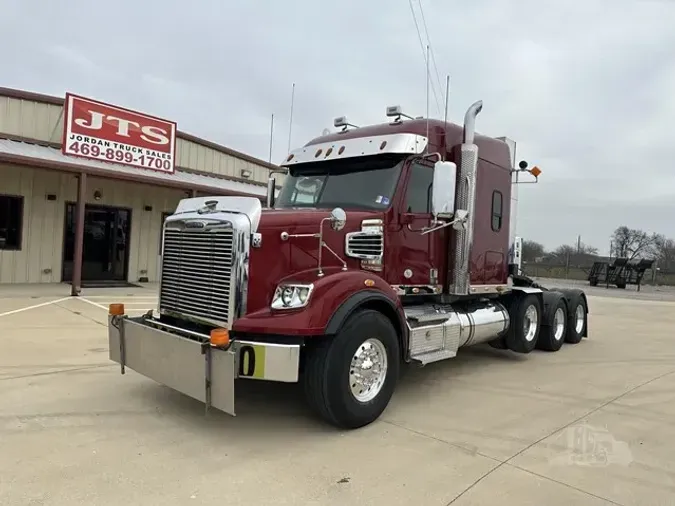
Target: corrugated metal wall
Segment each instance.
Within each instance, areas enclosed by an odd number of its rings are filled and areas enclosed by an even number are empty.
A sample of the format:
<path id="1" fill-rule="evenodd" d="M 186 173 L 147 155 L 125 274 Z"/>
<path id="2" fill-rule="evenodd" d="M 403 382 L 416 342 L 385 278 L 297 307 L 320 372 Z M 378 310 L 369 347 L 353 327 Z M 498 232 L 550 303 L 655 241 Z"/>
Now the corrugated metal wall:
<path id="1" fill-rule="evenodd" d="M 0 194 L 24 196 L 22 247 L 20 251 L 0 251 L 0 283 L 48 283 L 61 281 L 66 202 L 75 202 L 77 198 L 77 178 L 73 175 L 52 171 L 0 165 Z M 131 209 L 131 231 L 129 243 L 129 281 L 136 282 L 141 277 L 147 276 L 151 282 L 157 279 L 162 213 L 173 211 L 181 198 L 186 197 L 183 191 L 90 177 L 87 186 L 87 202 L 92 204 L 109 205 Z M 103 194 L 101 200 L 95 201 L 93 195 L 97 189 Z M 57 198 L 53 202 L 46 199 L 47 194 L 54 194 Z M 145 211 L 144 206 L 152 206 L 152 211 Z"/>
<path id="2" fill-rule="evenodd" d="M 0 96 L 0 132 L 48 142 L 61 142 L 63 126 L 63 120 L 61 116 L 62 106 L 42 103 L 32 101 Z M 251 172 L 251 177 L 247 180 L 266 183 L 269 172 L 267 167 L 250 162 L 182 138 L 178 138 L 176 148 L 176 162 L 177 166 L 199 171 L 237 178 L 242 178 L 242 171 L 247 170 Z M 277 184 L 282 184 L 284 175 L 277 175 Z"/>

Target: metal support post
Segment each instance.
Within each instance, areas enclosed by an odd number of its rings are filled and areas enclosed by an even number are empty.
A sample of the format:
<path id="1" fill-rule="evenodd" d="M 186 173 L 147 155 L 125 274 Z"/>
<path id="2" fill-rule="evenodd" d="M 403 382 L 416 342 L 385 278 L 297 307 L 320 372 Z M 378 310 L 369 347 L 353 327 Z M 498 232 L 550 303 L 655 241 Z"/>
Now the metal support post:
<path id="1" fill-rule="evenodd" d="M 78 178 L 78 193 L 76 209 L 76 216 L 75 239 L 73 259 L 73 272 L 71 284 L 71 296 L 78 296 L 81 290 L 83 253 L 84 228 L 86 197 L 87 176 L 85 173 L 81 173 Z"/>

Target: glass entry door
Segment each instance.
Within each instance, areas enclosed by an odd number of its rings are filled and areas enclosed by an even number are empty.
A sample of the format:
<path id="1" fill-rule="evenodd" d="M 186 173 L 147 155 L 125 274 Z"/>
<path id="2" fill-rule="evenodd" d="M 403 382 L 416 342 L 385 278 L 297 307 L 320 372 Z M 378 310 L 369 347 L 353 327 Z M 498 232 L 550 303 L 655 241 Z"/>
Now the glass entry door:
<path id="1" fill-rule="evenodd" d="M 113 207 L 93 205 L 85 205 L 82 281 L 127 281 L 129 249 L 128 245 L 130 230 L 131 210 Z M 64 252 L 63 261 L 63 281 L 72 281 L 75 238 L 76 212 L 76 203 L 66 203 Z"/>

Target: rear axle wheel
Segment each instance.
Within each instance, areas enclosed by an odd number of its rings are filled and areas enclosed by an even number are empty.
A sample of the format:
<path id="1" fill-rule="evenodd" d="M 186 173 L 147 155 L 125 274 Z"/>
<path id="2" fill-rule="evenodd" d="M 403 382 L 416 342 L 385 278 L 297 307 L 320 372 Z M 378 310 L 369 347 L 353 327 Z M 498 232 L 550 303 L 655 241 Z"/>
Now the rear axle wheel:
<path id="1" fill-rule="evenodd" d="M 571 297 L 570 304 L 570 309 L 568 319 L 568 328 L 566 334 L 565 341 L 568 343 L 575 344 L 580 342 L 586 332 L 587 318 L 587 309 L 584 297 L 578 295 L 575 297 Z"/>
<path id="2" fill-rule="evenodd" d="M 564 297 L 561 293 L 553 291 L 547 291 L 542 293 L 545 306 L 540 334 L 538 339 L 537 348 L 546 351 L 558 351 L 563 345 L 567 331 L 568 325 L 568 317 L 567 306 Z"/>
<path id="3" fill-rule="evenodd" d="M 542 309 L 539 297 L 535 294 L 526 294 L 524 295 L 517 295 L 513 297 L 508 305 L 508 309 L 511 323 L 506 336 L 505 341 L 507 348 L 515 352 L 522 353 L 529 353 L 535 349 L 540 330 Z"/>

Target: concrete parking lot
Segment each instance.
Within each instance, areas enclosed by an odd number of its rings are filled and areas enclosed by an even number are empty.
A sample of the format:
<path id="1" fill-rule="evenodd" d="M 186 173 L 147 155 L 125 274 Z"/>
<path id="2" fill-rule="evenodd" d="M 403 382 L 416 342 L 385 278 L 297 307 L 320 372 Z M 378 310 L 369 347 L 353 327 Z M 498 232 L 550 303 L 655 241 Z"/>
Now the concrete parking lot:
<path id="1" fill-rule="evenodd" d="M 341 432 L 316 421 L 306 410 L 298 386 L 247 382 L 238 389 L 237 418 L 214 412 L 205 417 L 203 405 L 129 371 L 124 377 L 107 356 L 106 309 L 110 302 L 122 302 L 136 315 L 155 306 L 155 287 L 85 291 L 80 298 L 68 298 L 65 284 L 46 287 L 17 287 L 0 289 L 0 504 L 5 505 L 249 505 L 495 505 L 672 505 L 675 489 L 675 292 L 647 288 L 640 293 L 600 288 L 589 290 L 591 338 L 553 353 L 536 352 L 523 356 L 482 347 L 462 352 L 456 359 L 406 371 L 383 419 L 359 431 Z"/>

